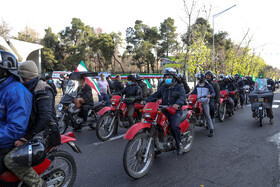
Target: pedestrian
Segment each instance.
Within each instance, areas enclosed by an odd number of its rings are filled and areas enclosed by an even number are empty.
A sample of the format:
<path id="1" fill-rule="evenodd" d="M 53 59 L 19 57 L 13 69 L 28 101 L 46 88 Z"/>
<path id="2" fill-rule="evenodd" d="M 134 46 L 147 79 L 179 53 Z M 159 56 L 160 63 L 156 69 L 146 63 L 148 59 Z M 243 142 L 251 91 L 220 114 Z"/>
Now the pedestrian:
<path id="1" fill-rule="evenodd" d="M 50 85 L 54 92 L 55 96 L 57 95 L 57 90 L 55 84 L 54 84 L 52 79 L 48 74 L 45 78 L 46 81 L 45 82 L 49 85 Z"/>
<path id="2" fill-rule="evenodd" d="M 105 79 L 105 75 L 103 74 L 100 75 L 100 80 L 98 80 L 97 84 L 100 90 L 100 95 L 98 96 L 99 98 L 99 102 L 104 101 L 105 101 L 105 105 L 108 106 L 110 105 L 110 100 L 108 94 L 108 93 L 111 94 L 111 93 L 108 82 Z"/>
<path id="3" fill-rule="evenodd" d="M 122 77 L 118 74 L 117 74 L 114 81 L 113 82 L 114 91 L 117 92 L 119 92 L 124 89 L 124 83 L 122 83 L 120 82 L 121 78 Z"/>

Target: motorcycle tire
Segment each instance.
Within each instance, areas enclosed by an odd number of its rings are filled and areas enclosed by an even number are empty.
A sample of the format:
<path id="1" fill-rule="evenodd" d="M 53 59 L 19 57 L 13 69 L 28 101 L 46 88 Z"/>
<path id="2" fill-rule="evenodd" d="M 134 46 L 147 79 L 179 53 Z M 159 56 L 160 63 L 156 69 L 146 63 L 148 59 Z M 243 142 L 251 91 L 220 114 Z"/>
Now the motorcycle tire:
<path id="1" fill-rule="evenodd" d="M 58 120 L 58 124 L 60 135 L 64 134 L 66 131 L 68 127 L 68 125 L 63 117 Z"/>
<path id="2" fill-rule="evenodd" d="M 194 124 L 190 123 L 189 126 L 188 130 L 184 133 L 182 133 L 182 138 L 181 136 L 183 147 L 183 153 L 186 153 L 190 151 L 192 147 L 194 139 Z M 183 138 L 187 138 L 186 140 Z M 184 136 L 187 135 L 187 137 Z"/>
<path id="3" fill-rule="evenodd" d="M 226 108 L 226 104 L 224 101 L 220 106 L 219 104 L 218 111 L 218 117 L 221 122 L 223 122 L 225 119 L 227 109 Z"/>
<path id="4" fill-rule="evenodd" d="M 117 124 L 117 119 L 113 114 L 108 112 L 101 116 L 101 117 L 97 123 L 96 128 L 96 134 L 98 138 L 102 141 L 106 141 L 110 139 L 113 135 L 115 131 Z M 109 124 L 107 124 L 106 118 L 108 118 L 111 117 L 114 121 Z M 107 129 L 108 134 L 106 135 L 103 134 L 102 131 L 106 131 Z M 111 124 L 112 123 L 114 124 Z"/>
<path id="5" fill-rule="evenodd" d="M 263 111 L 260 111 L 259 109 L 259 119 L 260 127 L 264 126 L 263 125 Z"/>
<path id="6" fill-rule="evenodd" d="M 139 133 L 141 134 L 138 134 L 131 140 L 126 145 L 123 157 L 123 164 L 125 172 L 131 177 L 135 179 L 138 179 L 144 177 L 148 172 L 152 166 L 155 155 L 154 144 L 153 140 L 152 142 L 149 151 L 148 158 L 146 162 L 142 168 L 140 168 L 140 171 L 134 171 L 138 169 L 137 165 L 138 166 L 141 165 L 144 161 L 144 156 L 146 151 L 147 145 L 142 145 L 143 143 L 148 144 L 149 140 L 149 138 L 148 134 L 144 133 Z M 131 149 L 133 149 L 135 145 L 139 149 L 135 151 Z"/>
<path id="7" fill-rule="evenodd" d="M 45 172 L 40 176 L 44 176 L 42 178 L 47 182 L 53 180 L 57 177 L 64 177 L 64 179 L 63 180 L 58 182 L 57 184 L 53 185 L 54 186 L 60 187 L 65 186 L 71 187 L 74 183 L 77 175 L 77 168 L 75 160 L 71 154 L 67 152 L 62 150 L 60 150 L 53 152 L 52 155 L 54 158 L 54 159 L 49 167 L 50 168 L 52 169 L 48 170 L 45 171 L 47 171 L 45 174 Z M 57 162 L 61 164 L 59 165 L 55 165 Z M 62 166 L 61 161 L 64 162 L 65 162 Z M 65 166 L 66 168 L 63 167 Z"/>

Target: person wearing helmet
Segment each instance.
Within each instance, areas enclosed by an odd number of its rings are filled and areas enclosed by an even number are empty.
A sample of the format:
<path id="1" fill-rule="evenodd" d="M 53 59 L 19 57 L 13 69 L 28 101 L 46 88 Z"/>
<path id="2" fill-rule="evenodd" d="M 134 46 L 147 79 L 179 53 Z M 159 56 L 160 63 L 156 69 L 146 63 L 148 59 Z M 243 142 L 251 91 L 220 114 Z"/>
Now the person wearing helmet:
<path id="1" fill-rule="evenodd" d="M 239 95 L 241 108 L 243 109 L 244 97 L 244 92 L 243 88 L 245 85 L 244 81 L 242 80 L 239 74 L 235 74 L 234 79 L 235 79 L 235 83 L 236 83 Z M 235 103 L 236 105 L 237 107 L 237 102 Z"/>
<path id="2" fill-rule="evenodd" d="M 18 149 L 19 144 L 17 144 L 18 140 L 26 141 L 20 138 L 25 136 L 27 130 L 29 118 L 31 113 L 32 105 L 32 94 L 19 82 L 20 78 L 17 73 L 18 69 L 18 63 L 16 57 L 12 53 L 5 51 L 0 50 L 0 55 L 0 175 L 7 169 L 4 162 L 6 157 L 12 152 Z M 23 175 L 16 175 L 21 179 L 29 185 L 33 185 L 25 180 L 23 180 L 32 176 L 32 173 L 37 173 L 31 168 L 25 168 L 26 173 L 28 173 L 24 179 Z M 36 184 L 40 184 L 40 178 L 37 174 L 39 181 L 38 179 Z"/>
<path id="3" fill-rule="evenodd" d="M 55 84 L 54 84 L 52 79 L 51 76 L 47 75 L 45 78 L 45 82 L 49 85 L 50 85 L 54 92 L 55 97 L 57 94 L 57 90 Z"/>
<path id="4" fill-rule="evenodd" d="M 274 90 L 275 92 L 275 83 L 272 78 L 268 78 L 270 79 L 267 79 L 267 85 L 269 85 L 271 86 L 268 86 L 269 90 L 273 92 Z"/>
<path id="5" fill-rule="evenodd" d="M 206 74 L 206 78 L 208 82 L 213 88 L 215 92 L 215 98 L 211 98 L 210 101 L 209 105 L 210 107 L 210 115 L 212 119 L 213 124 L 214 123 L 215 111 L 215 107 L 216 109 L 219 105 L 220 101 L 220 88 L 217 82 L 214 81 L 214 75 L 212 71 L 208 70 L 207 72 L 206 70 L 205 76 Z"/>
<path id="6" fill-rule="evenodd" d="M 33 96 L 33 100 L 31 114 L 28 125 L 28 128 L 25 135 L 15 142 L 15 145 L 19 146 L 24 145 L 24 143 L 33 139 L 33 138 L 37 138 L 44 139 L 44 145 L 46 149 L 55 146 L 59 145 L 61 143 L 59 131 L 57 123 L 55 107 L 55 98 L 53 90 L 48 84 L 39 79 L 38 68 L 34 61 L 29 60 L 22 63 L 19 67 L 18 71 L 20 76 L 23 80 L 23 85 L 30 91 Z M 17 150 L 13 150 L 5 156 L 5 165 L 14 173 L 25 183 L 29 186 L 37 186 L 35 185 L 43 186 L 45 183 L 35 171 L 30 167 L 24 167 L 15 161 L 13 155 L 17 153 Z"/>
<path id="7" fill-rule="evenodd" d="M 232 91 L 237 91 L 236 88 L 236 87 L 230 80 L 228 76 L 224 76 L 224 80 L 220 87 L 220 90 L 225 90 L 229 92 Z M 233 111 L 234 105 L 234 98 L 231 94 L 229 98 L 230 106 L 230 112 L 233 116 L 234 113 L 234 109 Z"/>
<path id="8" fill-rule="evenodd" d="M 132 75 L 128 75 L 130 76 L 127 76 L 128 85 L 122 90 L 119 92 L 115 94 L 118 94 L 125 95 L 125 102 L 127 106 L 128 110 L 127 115 L 130 128 L 134 123 L 133 115 L 135 111 L 135 105 L 133 104 L 141 102 L 142 98 L 142 92 L 141 88 L 137 83 L 134 76 Z"/>
<path id="9" fill-rule="evenodd" d="M 219 77 L 218 84 L 221 88 L 221 86 L 223 83 L 224 78 L 224 74 L 220 74 Z"/>
<path id="10" fill-rule="evenodd" d="M 183 152 L 183 146 L 181 142 L 181 130 L 179 126 L 182 115 L 182 106 L 184 103 L 186 99 L 186 95 L 185 91 L 183 87 L 179 82 L 179 80 L 175 70 L 171 68 L 166 68 L 164 74 L 165 81 L 162 85 L 157 91 L 145 100 L 145 102 L 150 102 L 161 98 L 162 100 L 162 105 L 171 105 L 175 108 L 177 109 L 176 114 L 170 114 L 167 112 L 165 112 L 166 117 L 167 116 L 170 123 L 171 129 L 172 134 L 176 142 L 177 150 L 177 154 L 182 156 Z"/>
<path id="11" fill-rule="evenodd" d="M 143 82 L 143 81 L 139 75 L 137 74 L 133 74 L 133 75 L 135 79 L 137 84 L 141 87 L 142 93 L 142 98 L 145 99 L 147 98 L 149 92 L 148 89 L 147 84 Z"/>
<path id="12" fill-rule="evenodd" d="M 204 110 L 204 114 L 206 119 L 209 132 L 208 136 L 211 137 L 214 135 L 214 129 L 212 121 L 210 115 L 209 102 L 211 98 L 215 98 L 215 92 L 212 86 L 207 82 L 205 74 L 201 73 L 199 73 L 195 75 L 198 80 L 198 84 L 195 87 L 191 94 L 197 94 L 198 101 L 201 103 Z"/>
<path id="13" fill-rule="evenodd" d="M 190 89 L 187 83 L 186 78 L 182 75 L 184 74 L 179 73 L 178 75 L 180 83 L 181 84 L 182 84 L 185 90 L 185 91 L 187 95 L 190 91 Z"/>

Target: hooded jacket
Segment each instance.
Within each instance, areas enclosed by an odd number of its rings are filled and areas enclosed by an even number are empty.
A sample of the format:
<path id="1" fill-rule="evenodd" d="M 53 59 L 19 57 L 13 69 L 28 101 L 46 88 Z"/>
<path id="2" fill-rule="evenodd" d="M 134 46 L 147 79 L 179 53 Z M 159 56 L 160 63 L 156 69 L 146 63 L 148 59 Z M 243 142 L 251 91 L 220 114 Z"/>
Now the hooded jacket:
<path id="1" fill-rule="evenodd" d="M 14 146 L 14 142 L 23 137 L 26 133 L 27 128 L 32 106 L 32 94 L 19 82 L 11 75 L 7 80 L 0 84 L 0 148 L 6 148 Z"/>
<path id="2" fill-rule="evenodd" d="M 215 93 L 214 89 L 213 88 L 208 82 L 204 82 L 204 85 L 202 86 L 199 84 L 197 84 L 191 94 L 197 94 L 197 98 L 198 97 L 200 102 L 205 99 L 202 98 L 200 98 L 208 95 L 211 95 L 212 98 L 214 98 L 216 94 Z M 207 100 L 208 101 L 209 101 L 208 97 Z"/>

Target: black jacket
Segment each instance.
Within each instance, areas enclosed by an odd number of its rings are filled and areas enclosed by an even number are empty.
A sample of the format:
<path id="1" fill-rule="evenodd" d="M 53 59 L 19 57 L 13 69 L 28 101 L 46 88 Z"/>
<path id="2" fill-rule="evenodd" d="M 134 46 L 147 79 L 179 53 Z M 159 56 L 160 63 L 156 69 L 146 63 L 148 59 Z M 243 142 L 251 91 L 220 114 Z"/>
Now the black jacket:
<path id="1" fill-rule="evenodd" d="M 180 106 L 182 106 L 184 103 L 186 99 L 186 95 L 185 90 L 181 84 L 175 83 L 174 85 L 170 86 L 169 86 L 164 83 L 160 88 L 160 89 L 155 92 L 155 93 L 145 100 L 147 102 L 154 101 L 154 100 L 162 98 L 162 105 L 172 105 L 176 104 Z"/>
<path id="2" fill-rule="evenodd" d="M 190 89 L 186 81 L 186 79 L 181 79 L 180 81 L 184 88 L 187 95 L 190 91 Z"/>
<path id="3" fill-rule="evenodd" d="M 57 123 L 56 117 L 55 104 L 55 98 L 54 93 L 52 89 L 48 84 L 37 78 L 37 79 L 34 84 L 29 87 L 28 88 L 31 93 L 32 93 L 33 97 L 33 104 L 31 114 L 29 121 L 27 133 L 26 133 L 25 137 L 27 140 L 31 139 L 37 134 L 43 131 L 51 124 Z"/>
<path id="4" fill-rule="evenodd" d="M 213 88 L 215 92 L 215 98 L 214 98 L 216 103 L 220 103 L 220 88 L 218 83 L 213 80 L 209 81 L 210 84 Z"/>
<path id="5" fill-rule="evenodd" d="M 79 98 L 83 98 L 84 100 L 84 104 L 82 105 L 89 105 L 93 106 L 94 104 L 92 93 L 92 91 L 91 87 L 87 84 L 86 83 L 84 87 L 78 87 L 77 93 L 77 97 Z"/>
<path id="6" fill-rule="evenodd" d="M 242 90 L 245 85 L 244 81 L 240 78 L 241 79 L 235 80 L 237 87 L 238 90 Z"/>
<path id="7" fill-rule="evenodd" d="M 136 100 L 129 102 L 126 103 L 128 104 L 132 104 L 136 102 L 140 102 L 142 99 L 142 91 L 138 84 L 136 83 L 129 85 L 125 88 L 119 92 L 120 94 L 125 95 L 125 98 L 133 98 Z"/>
<path id="8" fill-rule="evenodd" d="M 113 87 L 115 92 L 119 92 L 124 89 L 124 87 L 118 79 L 115 79 L 112 84 Z"/>
<path id="9" fill-rule="evenodd" d="M 53 82 L 49 82 L 48 80 L 47 84 L 50 85 L 54 92 L 54 96 L 58 95 L 57 94 L 57 90 L 55 84 Z"/>
<path id="10" fill-rule="evenodd" d="M 238 91 L 235 89 L 237 89 L 235 85 L 230 81 L 227 82 L 223 81 L 220 86 L 220 90 L 234 91 Z"/>

